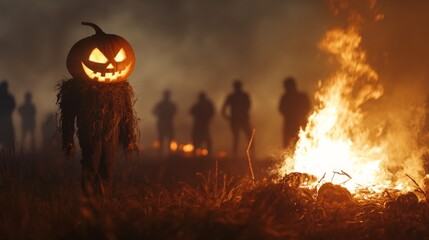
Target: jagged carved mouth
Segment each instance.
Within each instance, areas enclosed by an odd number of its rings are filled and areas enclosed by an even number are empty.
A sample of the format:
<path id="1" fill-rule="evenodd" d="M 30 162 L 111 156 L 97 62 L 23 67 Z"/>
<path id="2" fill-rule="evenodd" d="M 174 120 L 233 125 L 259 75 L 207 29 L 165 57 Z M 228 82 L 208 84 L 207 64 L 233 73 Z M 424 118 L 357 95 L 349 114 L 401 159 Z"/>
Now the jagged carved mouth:
<path id="1" fill-rule="evenodd" d="M 113 82 L 120 78 L 124 77 L 128 72 L 130 68 L 131 64 L 131 63 L 126 66 L 124 70 L 118 71 L 117 72 L 105 73 L 95 72 L 89 68 L 82 62 L 81 63 L 83 68 L 87 76 L 92 79 L 97 79 L 97 81 L 102 82 L 107 82 L 105 81 L 112 82 Z"/>

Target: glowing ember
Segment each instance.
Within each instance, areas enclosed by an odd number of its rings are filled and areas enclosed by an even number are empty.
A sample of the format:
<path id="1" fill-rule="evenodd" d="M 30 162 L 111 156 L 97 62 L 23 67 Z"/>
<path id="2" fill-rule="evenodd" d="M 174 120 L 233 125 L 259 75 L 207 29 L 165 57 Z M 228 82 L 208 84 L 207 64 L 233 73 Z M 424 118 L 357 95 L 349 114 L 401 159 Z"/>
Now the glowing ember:
<path id="1" fill-rule="evenodd" d="M 206 156 L 208 155 L 208 150 L 206 149 L 197 149 L 197 155 Z"/>
<path id="2" fill-rule="evenodd" d="M 217 154 L 217 157 L 220 158 L 224 158 L 228 157 L 228 155 L 227 151 L 221 150 L 223 151 L 219 151 Z"/>
<path id="3" fill-rule="evenodd" d="M 291 156 L 287 156 L 279 174 L 284 175 L 291 172 L 305 172 L 316 176 L 322 182 L 331 182 L 335 184 L 342 184 L 353 193 L 358 186 L 368 188 L 376 192 L 382 191 L 385 187 L 407 190 L 407 186 L 412 186 L 405 180 L 393 182 L 393 173 L 387 171 L 383 164 L 389 159 L 386 142 L 380 140 L 376 141 L 372 140 L 376 134 L 363 124 L 365 114 L 361 109 L 362 105 L 370 100 L 378 99 L 383 93 L 383 89 L 378 80 L 378 75 L 366 62 L 366 54 L 360 47 L 361 37 L 353 27 L 346 31 L 339 29 L 329 31 L 319 45 L 321 49 L 333 55 L 339 63 L 339 70 L 323 85 L 319 82 L 319 89 L 315 96 L 317 104 L 309 120 L 305 130 L 301 130 L 294 154 Z"/>
<path id="4" fill-rule="evenodd" d="M 190 153 L 194 151 L 194 145 L 190 144 L 184 144 L 182 148 L 183 152 L 188 153 Z"/>
<path id="5" fill-rule="evenodd" d="M 178 149 L 178 143 L 175 141 L 171 141 L 170 144 L 170 150 L 173 151 L 177 151 Z"/>

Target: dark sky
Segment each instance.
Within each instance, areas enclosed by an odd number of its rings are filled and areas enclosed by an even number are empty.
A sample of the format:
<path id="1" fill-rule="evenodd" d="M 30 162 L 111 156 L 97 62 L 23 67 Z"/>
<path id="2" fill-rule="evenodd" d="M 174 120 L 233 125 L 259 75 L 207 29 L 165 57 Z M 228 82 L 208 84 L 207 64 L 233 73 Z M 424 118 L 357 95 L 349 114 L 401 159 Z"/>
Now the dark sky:
<path id="1" fill-rule="evenodd" d="M 190 0 L 179 1 L 157 0 L 90 1 L 40 0 L 0 0 L 0 79 L 9 79 L 10 91 L 15 94 L 18 105 L 23 102 L 24 92 L 31 90 L 38 108 L 38 125 L 42 124 L 42 120 L 46 114 L 56 110 L 54 86 L 59 79 L 70 77 L 65 65 L 65 61 L 68 51 L 75 42 L 94 33 L 91 28 L 79 24 L 83 21 L 95 22 L 107 33 L 114 33 L 127 39 L 134 48 L 137 60 L 136 66 L 130 80 L 138 99 L 136 109 L 141 119 L 141 142 L 148 146 L 155 138 L 155 120 L 151 113 L 154 104 L 160 100 L 163 89 L 168 88 L 172 90 L 172 99 L 178 104 L 179 112 L 176 122 L 179 142 L 189 142 L 191 119 L 188 113 L 190 107 L 196 100 L 199 91 L 205 91 L 214 102 L 218 111 L 213 123 L 215 149 L 229 149 L 229 127 L 218 113 L 225 96 L 231 91 L 231 84 L 234 78 L 242 79 L 245 90 L 251 94 L 252 106 L 252 119 L 256 129 L 255 142 L 258 155 L 276 154 L 281 142 L 281 118 L 276 109 L 282 90 L 282 79 L 290 74 L 296 77 L 299 88 L 312 95 L 317 87 L 317 81 L 326 79 L 335 70 L 328 57 L 318 50 L 317 45 L 328 29 L 347 26 L 346 15 L 333 16 L 326 1 L 318 0 L 206 0 L 202 1 Z M 427 89 L 426 72 L 428 68 L 429 20 L 429 4 L 423 0 L 386 0 L 378 2 L 377 11 L 384 13 L 384 20 L 377 23 L 369 21 L 362 28 L 364 48 L 368 51 L 369 60 L 379 73 L 386 90 L 386 103 L 391 103 L 401 99 L 405 108 L 410 97 L 420 102 Z M 353 6 L 363 13 L 364 19 L 373 17 L 358 6 Z M 15 114 L 16 130 L 19 131 L 17 114 Z"/>

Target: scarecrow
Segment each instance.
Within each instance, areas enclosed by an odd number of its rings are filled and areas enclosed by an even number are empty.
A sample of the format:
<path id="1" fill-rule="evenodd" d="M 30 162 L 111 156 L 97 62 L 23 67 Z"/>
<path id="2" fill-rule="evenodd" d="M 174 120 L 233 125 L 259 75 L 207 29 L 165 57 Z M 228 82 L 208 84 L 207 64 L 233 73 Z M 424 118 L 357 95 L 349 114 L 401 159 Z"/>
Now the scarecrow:
<path id="1" fill-rule="evenodd" d="M 112 181 L 113 169 L 119 146 L 122 147 L 127 156 L 137 149 L 136 144 L 138 132 L 137 127 L 137 118 L 133 107 L 134 101 L 133 90 L 127 80 L 133 69 L 135 62 L 135 58 L 133 50 L 129 43 L 121 37 L 113 34 L 105 34 L 96 24 L 83 22 L 81 24 L 93 27 L 96 33 L 75 43 L 69 52 L 67 58 L 67 68 L 73 78 L 60 81 L 57 85 L 57 104 L 59 108 L 62 137 L 62 148 L 67 156 L 73 156 L 75 152 L 74 136 L 76 123 L 77 129 L 77 135 L 82 153 L 82 188 L 85 195 L 90 196 L 94 194 L 108 196 Z"/>

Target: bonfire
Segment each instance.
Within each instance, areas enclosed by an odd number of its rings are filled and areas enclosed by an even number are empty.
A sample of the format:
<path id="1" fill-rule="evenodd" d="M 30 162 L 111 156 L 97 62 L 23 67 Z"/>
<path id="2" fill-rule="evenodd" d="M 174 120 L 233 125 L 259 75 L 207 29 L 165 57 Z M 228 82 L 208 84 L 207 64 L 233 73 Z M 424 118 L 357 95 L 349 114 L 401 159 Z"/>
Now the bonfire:
<path id="1" fill-rule="evenodd" d="M 195 146 L 176 142 L 169 146 L 173 156 L 166 162 L 157 158 L 146 161 L 141 160 L 154 157 L 144 150 L 137 159 L 118 161 L 118 169 L 112 198 L 105 202 L 97 202 L 79 195 L 81 186 L 78 180 L 80 165 L 78 161 L 67 161 L 59 157 L 46 157 L 46 153 L 32 156 L 30 160 L 13 150 L 4 149 L 0 153 L 0 239 L 429 239 L 429 198 L 423 164 L 424 148 L 418 144 L 419 130 L 405 131 L 396 125 L 387 130 L 388 117 L 374 120 L 365 106 L 378 101 L 384 94 L 383 86 L 377 73 L 368 62 L 362 43 L 359 24 L 351 20 L 349 27 L 328 30 L 318 46 L 338 63 L 338 70 L 329 78 L 320 82 L 315 98 L 316 104 L 305 128 L 300 131 L 297 145 L 281 158 L 279 167 L 276 161 L 267 167 L 260 161 L 252 161 L 249 151 L 254 135 L 250 141 L 247 150 L 247 160 L 242 161 L 249 174 L 231 174 L 228 164 L 237 163 L 224 152 L 209 161 L 205 148 L 195 152 L 198 157 L 191 157 Z M 151 148 L 159 151 L 160 143 L 155 141 Z M 424 114 L 415 116 L 415 121 L 420 122 Z M 398 139 L 407 143 L 404 147 L 397 143 Z M 377 15 L 375 19 L 380 20 L 383 16 Z"/>

